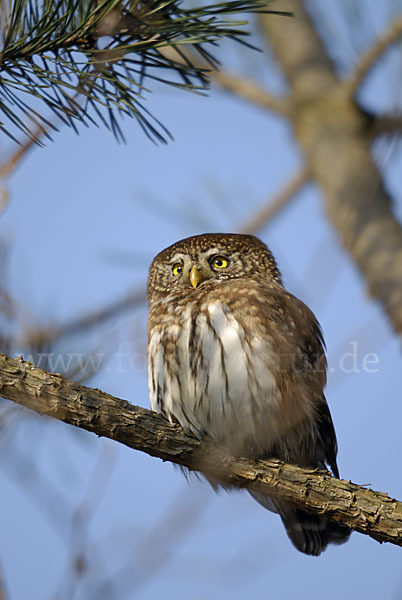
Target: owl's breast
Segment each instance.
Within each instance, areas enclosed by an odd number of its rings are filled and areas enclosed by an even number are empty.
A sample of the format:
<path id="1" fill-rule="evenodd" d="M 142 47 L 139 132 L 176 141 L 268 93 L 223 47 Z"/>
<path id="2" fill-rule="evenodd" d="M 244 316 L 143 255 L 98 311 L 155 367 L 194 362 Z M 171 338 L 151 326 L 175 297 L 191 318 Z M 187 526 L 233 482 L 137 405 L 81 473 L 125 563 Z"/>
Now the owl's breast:
<path id="1" fill-rule="evenodd" d="M 224 443 L 236 452 L 265 451 L 274 443 L 282 432 L 279 421 L 280 391 L 277 384 L 278 366 L 277 357 L 268 337 L 255 326 L 252 336 L 247 331 L 247 310 L 237 316 L 224 302 L 207 300 L 196 307 L 188 305 L 176 311 L 175 317 L 155 324 L 150 331 L 148 351 L 149 384 L 152 409 L 162 413 L 172 420 L 176 419 L 185 429 L 200 437 L 206 434 Z"/>

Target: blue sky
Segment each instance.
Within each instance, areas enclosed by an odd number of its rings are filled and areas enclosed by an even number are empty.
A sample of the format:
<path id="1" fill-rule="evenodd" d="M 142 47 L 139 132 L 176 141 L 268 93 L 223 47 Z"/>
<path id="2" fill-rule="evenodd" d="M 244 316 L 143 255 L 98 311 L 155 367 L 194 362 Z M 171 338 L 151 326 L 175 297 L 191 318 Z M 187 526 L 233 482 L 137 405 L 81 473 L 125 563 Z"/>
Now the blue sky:
<path id="1" fill-rule="evenodd" d="M 122 598 L 152 600 L 161 596 L 180 599 L 264 597 L 334 599 L 341 595 L 393 599 L 402 596 L 402 549 L 355 533 L 347 545 L 331 548 L 317 559 L 304 556 L 293 549 L 277 516 L 266 512 L 244 493 L 215 495 L 204 482 L 186 480 L 169 464 L 49 420 L 29 416 L 1 438 L 0 479 L 2 506 L 0 513 L 0 563 L 11 599 Z M 123 123 L 128 145 L 118 145 L 108 131 L 82 128 L 79 136 L 65 128 L 43 149 L 33 149 L 10 182 L 10 203 L 0 220 L 0 237 L 10 243 L 9 288 L 30 311 L 32 325 L 61 322 L 111 302 L 145 282 L 149 263 L 159 250 L 180 238 L 205 231 L 233 231 L 281 188 L 299 165 L 300 157 L 288 127 L 275 117 L 214 89 L 207 98 L 158 87 L 147 105 L 173 133 L 175 140 L 165 147 L 151 144 L 133 121 Z M 330 368 L 327 395 L 338 436 L 340 473 L 343 477 L 402 498 L 400 471 L 402 406 L 400 400 L 402 378 L 400 346 L 377 303 L 370 299 L 360 274 L 340 245 L 338 235 L 328 223 L 319 190 L 310 184 L 279 217 L 258 233 L 276 255 L 287 287 L 310 306 L 323 326 Z M 66 341 L 65 352 L 110 351 L 109 361 L 89 384 L 148 407 L 146 373 L 143 357 L 146 346 L 144 307 L 93 334 Z M 362 97 L 367 105 L 383 108 L 394 104 L 399 57 L 395 51 L 366 84 Z M 265 56 L 224 45 L 227 63 L 280 89 L 280 79 L 264 72 Z M 398 148 L 386 165 L 387 185 L 393 194 L 396 214 L 401 217 L 401 155 Z M 86 548 L 88 567 L 76 595 L 69 589 L 71 549 Z M 391 11 L 372 1 L 364 0 L 374 31 L 379 34 Z M 373 353 L 379 358 L 372 373 L 363 368 L 365 356 Z M 356 370 L 346 373 L 354 357 L 342 358 L 357 348 Z"/>

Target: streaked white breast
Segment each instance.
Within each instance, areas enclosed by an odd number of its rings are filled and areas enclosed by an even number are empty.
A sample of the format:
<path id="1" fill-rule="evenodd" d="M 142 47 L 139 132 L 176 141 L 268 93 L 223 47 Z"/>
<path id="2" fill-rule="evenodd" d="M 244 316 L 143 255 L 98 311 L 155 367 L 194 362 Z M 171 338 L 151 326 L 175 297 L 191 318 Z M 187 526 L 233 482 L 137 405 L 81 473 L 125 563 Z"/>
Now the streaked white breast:
<path id="1" fill-rule="evenodd" d="M 257 336 L 249 341 L 242 326 L 221 302 L 214 302 L 202 306 L 196 320 L 195 329 L 191 330 L 190 308 L 180 314 L 180 328 L 176 324 L 162 328 L 150 337 L 148 361 L 151 408 L 156 411 L 163 411 L 169 419 L 175 417 L 185 429 L 199 436 L 205 433 L 238 450 L 246 446 L 269 447 L 276 439 L 276 423 L 279 394 L 273 374 L 275 359 L 273 352 L 266 341 Z M 169 341 L 169 350 L 165 352 Z"/>

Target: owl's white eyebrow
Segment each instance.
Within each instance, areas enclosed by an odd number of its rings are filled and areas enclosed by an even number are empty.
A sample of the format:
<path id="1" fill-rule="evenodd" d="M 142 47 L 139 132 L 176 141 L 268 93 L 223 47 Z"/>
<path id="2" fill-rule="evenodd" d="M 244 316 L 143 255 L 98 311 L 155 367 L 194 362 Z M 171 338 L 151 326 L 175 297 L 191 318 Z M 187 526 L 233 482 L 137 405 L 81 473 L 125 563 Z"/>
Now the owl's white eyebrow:
<path id="1" fill-rule="evenodd" d="M 223 250 L 217 247 L 213 247 L 215 248 L 209 248 L 211 249 L 207 250 L 205 254 L 209 257 L 215 255 L 226 255 L 226 252 Z"/>
<path id="2" fill-rule="evenodd" d="M 184 261 L 184 256 L 186 255 L 179 253 L 177 253 L 170 259 L 169 264 L 173 264 L 174 262 L 178 262 L 178 260 Z"/>

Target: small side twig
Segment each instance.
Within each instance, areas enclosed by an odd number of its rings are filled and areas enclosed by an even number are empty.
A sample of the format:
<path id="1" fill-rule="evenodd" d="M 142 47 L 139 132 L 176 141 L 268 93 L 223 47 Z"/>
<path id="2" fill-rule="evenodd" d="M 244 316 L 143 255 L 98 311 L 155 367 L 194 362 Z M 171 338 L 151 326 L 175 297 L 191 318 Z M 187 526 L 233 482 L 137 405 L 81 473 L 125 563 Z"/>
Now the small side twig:
<path id="1" fill-rule="evenodd" d="M 277 194 L 265 205 L 244 225 L 240 227 L 239 231 L 242 233 L 255 233 L 268 223 L 271 220 L 289 203 L 307 182 L 310 176 L 308 167 L 304 166 L 297 172 L 293 176 Z"/>
<path id="2" fill-rule="evenodd" d="M 104 323 L 119 316 L 123 313 L 145 302 L 146 296 L 145 289 L 135 289 L 124 296 L 104 307 L 90 312 L 82 316 L 74 318 L 70 321 L 63 324 L 39 328 L 23 338 L 19 343 L 29 347 L 44 347 L 54 343 L 62 337 L 84 332 L 96 326 Z"/>
<path id="3" fill-rule="evenodd" d="M 186 48 L 180 49 L 180 54 L 172 47 L 159 48 L 159 52 L 164 56 L 180 63 L 184 63 L 188 61 L 194 66 L 199 68 L 205 70 L 205 76 L 220 88 L 233 93 L 237 97 L 244 99 L 258 106 L 285 116 L 289 114 L 289 105 L 286 97 L 276 96 L 263 88 L 254 82 L 242 76 L 235 75 L 215 67 L 209 63 L 203 62 L 192 52 Z"/>
<path id="4" fill-rule="evenodd" d="M 211 81 L 219 87 L 234 94 L 236 96 L 246 100 L 258 106 L 285 116 L 289 115 L 289 106 L 287 98 L 274 95 L 255 83 L 245 78 L 226 72 L 215 69 L 210 72 Z"/>
<path id="5" fill-rule="evenodd" d="M 349 94 L 353 96 L 356 93 L 375 64 L 392 45 L 399 41 L 402 36 L 402 18 L 399 18 L 394 21 L 386 32 L 380 37 L 374 43 L 360 58 L 354 70 L 345 81 L 345 85 Z"/>
<path id="6" fill-rule="evenodd" d="M 402 136 L 402 115 L 399 111 L 394 113 L 386 114 L 379 115 L 374 117 L 369 133 L 371 139 L 375 139 L 383 135 L 396 136 Z"/>

